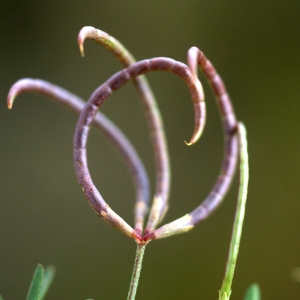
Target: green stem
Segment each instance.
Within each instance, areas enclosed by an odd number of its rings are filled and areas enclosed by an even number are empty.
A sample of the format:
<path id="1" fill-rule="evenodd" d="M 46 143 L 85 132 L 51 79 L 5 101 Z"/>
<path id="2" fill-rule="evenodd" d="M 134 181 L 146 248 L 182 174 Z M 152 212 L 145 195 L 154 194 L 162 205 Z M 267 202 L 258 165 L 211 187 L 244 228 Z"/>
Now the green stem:
<path id="1" fill-rule="evenodd" d="M 226 268 L 225 274 L 220 292 L 219 293 L 219 300 L 227 300 L 230 298 L 232 282 L 237 259 L 242 232 L 242 228 L 245 214 L 245 209 L 247 196 L 249 175 L 248 155 L 247 148 L 246 130 L 243 124 L 239 122 L 238 127 L 239 144 L 240 166 L 240 183 L 238 196 L 238 200 L 235 218 L 233 228 L 229 251 Z"/>
<path id="2" fill-rule="evenodd" d="M 135 259 L 133 271 L 131 280 L 128 294 L 127 299 L 128 300 L 134 300 L 135 298 L 136 293 L 140 276 L 141 271 L 142 267 L 142 263 L 145 250 L 147 244 L 137 244 L 137 247 Z"/>

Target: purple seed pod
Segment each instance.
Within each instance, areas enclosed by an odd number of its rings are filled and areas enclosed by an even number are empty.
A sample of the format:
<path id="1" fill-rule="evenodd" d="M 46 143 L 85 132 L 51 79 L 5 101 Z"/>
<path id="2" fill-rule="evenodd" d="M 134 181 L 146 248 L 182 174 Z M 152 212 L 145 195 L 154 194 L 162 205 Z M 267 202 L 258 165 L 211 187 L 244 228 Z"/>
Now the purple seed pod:
<path id="1" fill-rule="evenodd" d="M 114 91 L 121 87 L 131 79 L 148 72 L 161 70 L 171 72 L 178 76 L 186 82 L 190 92 L 194 105 L 194 112 L 195 116 L 194 131 L 193 135 L 189 144 L 195 143 L 200 136 L 205 122 L 205 110 L 204 97 L 202 87 L 199 81 L 185 64 L 181 63 L 169 58 L 165 58 L 161 57 L 140 61 L 117 73 L 110 78 L 103 84 L 99 88 L 94 91 L 87 104 L 81 113 L 78 121 L 74 137 L 74 159 L 76 172 L 79 182 L 82 186 L 86 196 L 90 204 L 97 213 L 106 221 L 123 232 L 127 235 L 132 236 L 132 232 L 128 224 L 111 210 L 94 185 L 88 170 L 86 154 L 86 148 L 89 128 L 98 109 L 110 95 Z M 147 235 L 151 233 L 149 224 L 152 225 L 152 219 L 158 219 L 159 209 L 162 206 L 156 204 L 162 199 L 155 199 L 153 206 L 156 208 L 151 210 L 149 219 L 145 234 Z M 137 232 L 136 236 L 142 239 Z M 124 229 L 121 225 L 125 225 Z"/>
<path id="2" fill-rule="evenodd" d="M 136 204 L 144 203 L 148 204 L 149 200 L 149 180 L 144 166 L 142 162 L 134 148 L 126 137 L 117 126 L 104 115 L 102 113 L 98 112 L 92 124 L 99 129 L 104 135 L 117 149 L 127 165 L 133 177 L 136 189 Z M 28 92 L 35 93 L 45 96 L 70 109 L 79 114 L 87 103 L 75 95 L 62 88 L 43 80 L 37 79 L 24 78 L 16 82 L 10 89 L 7 99 L 8 108 L 11 109 L 16 98 L 20 94 Z"/>

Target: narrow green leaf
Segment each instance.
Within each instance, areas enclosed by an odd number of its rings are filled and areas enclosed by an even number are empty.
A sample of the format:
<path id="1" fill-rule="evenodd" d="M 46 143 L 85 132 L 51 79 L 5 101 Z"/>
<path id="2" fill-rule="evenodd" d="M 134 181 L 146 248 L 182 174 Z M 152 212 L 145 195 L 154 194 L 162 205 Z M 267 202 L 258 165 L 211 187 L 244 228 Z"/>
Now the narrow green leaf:
<path id="1" fill-rule="evenodd" d="M 245 294 L 244 300 L 261 300 L 260 289 L 258 285 L 259 284 L 253 284 L 249 286 Z"/>
<path id="2" fill-rule="evenodd" d="M 40 300 L 40 297 L 42 286 L 44 271 L 43 265 L 39 264 L 38 265 L 33 276 L 29 290 L 27 296 L 26 300 Z"/>
<path id="3" fill-rule="evenodd" d="M 55 275 L 56 270 L 54 266 L 52 265 L 45 267 L 44 278 L 42 284 L 42 286 L 39 300 L 43 300 L 52 282 Z"/>
<path id="4" fill-rule="evenodd" d="M 0 300 L 4 300 L 4 299 L 0 294 Z"/>

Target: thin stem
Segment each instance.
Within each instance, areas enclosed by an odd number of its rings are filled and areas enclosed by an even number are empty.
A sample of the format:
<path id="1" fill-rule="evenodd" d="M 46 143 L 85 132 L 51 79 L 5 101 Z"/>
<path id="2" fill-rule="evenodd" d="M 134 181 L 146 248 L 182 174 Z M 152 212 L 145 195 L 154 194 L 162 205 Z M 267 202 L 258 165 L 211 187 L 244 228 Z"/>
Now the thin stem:
<path id="1" fill-rule="evenodd" d="M 135 259 L 132 276 L 128 293 L 127 300 L 134 300 L 137 290 L 139 280 L 142 267 L 142 263 L 145 250 L 147 244 L 139 244 L 138 242 L 137 247 Z"/>
<path id="2" fill-rule="evenodd" d="M 231 287 L 235 269 L 240 243 L 245 212 L 248 188 L 249 172 L 248 158 L 247 145 L 246 130 L 243 124 L 239 122 L 238 127 L 239 144 L 240 162 L 240 183 L 238 195 L 238 199 L 236 213 L 233 227 L 232 234 L 229 251 L 225 273 L 221 289 L 219 293 L 219 300 L 229 300 L 231 292 Z"/>

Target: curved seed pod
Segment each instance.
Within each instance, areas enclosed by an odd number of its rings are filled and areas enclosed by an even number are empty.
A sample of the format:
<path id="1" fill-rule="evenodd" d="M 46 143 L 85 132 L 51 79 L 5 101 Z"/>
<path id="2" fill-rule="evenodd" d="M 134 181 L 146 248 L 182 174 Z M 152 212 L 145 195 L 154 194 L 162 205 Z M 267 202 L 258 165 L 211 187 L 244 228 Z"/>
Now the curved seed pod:
<path id="1" fill-rule="evenodd" d="M 98 112 L 92 124 L 99 129 L 105 136 L 116 148 L 125 161 L 133 176 L 136 189 L 136 203 L 148 203 L 149 199 L 149 180 L 143 164 L 134 148 L 118 127 L 105 116 L 102 113 Z M 14 101 L 17 96 L 23 93 L 28 92 L 38 93 L 39 94 L 50 98 L 76 112 L 79 114 L 82 110 L 86 102 L 81 99 L 77 96 L 57 86 L 45 81 L 38 79 L 25 78 L 18 81 L 11 87 L 7 99 L 8 108 L 11 109 Z"/>
<path id="2" fill-rule="evenodd" d="M 200 105 L 203 101 L 203 94 L 201 88 L 199 91 L 200 83 L 192 75 L 190 69 L 184 64 L 168 58 L 161 57 L 140 61 L 121 71 L 115 74 L 97 89 L 92 95 L 80 115 L 76 128 L 74 139 L 74 159 L 75 167 L 78 179 L 84 190 L 86 196 L 94 210 L 106 221 L 123 232 L 128 235 L 132 234 L 127 227 L 122 228 L 125 222 L 110 209 L 92 182 L 90 174 L 88 170 L 86 154 L 86 148 L 89 128 L 96 114 L 98 109 L 110 95 L 114 91 L 121 87 L 131 79 L 151 71 L 156 71 L 160 70 L 169 71 L 177 75 L 187 83 L 189 89 L 194 103 L 194 108 L 198 104 Z M 195 131 L 199 130 L 199 120 L 195 120 Z M 140 237 L 137 231 L 135 238 Z"/>
<path id="3" fill-rule="evenodd" d="M 167 145 L 162 119 L 156 103 L 155 98 L 147 81 L 143 75 L 137 78 L 133 78 L 133 83 L 141 99 L 150 130 L 154 150 L 156 165 L 156 188 L 155 195 L 147 226 L 145 232 L 149 232 L 153 230 L 162 219 L 168 207 L 168 202 L 170 186 L 170 169 Z M 84 56 L 84 48 L 83 46 L 85 39 L 91 39 L 103 45 L 117 57 L 124 67 L 128 67 L 135 63 L 135 59 L 119 41 L 106 33 L 93 27 L 88 26 L 82 28 L 78 36 L 78 42 L 82 56 Z M 196 131 L 188 145 L 195 143 L 200 136 L 204 126 L 205 120 L 205 105 L 202 100 L 199 104 L 195 104 L 195 120 L 199 120 L 199 125 L 200 129 Z M 146 214 L 145 203 L 139 201 L 136 205 L 135 229 L 141 232 L 144 219 Z M 197 88 L 203 92 L 202 87 L 198 80 L 194 81 L 201 86 Z M 204 101 L 204 95 L 202 97 Z"/>
<path id="4" fill-rule="evenodd" d="M 236 167 L 238 151 L 237 122 L 232 105 L 224 84 L 222 80 L 211 63 L 198 48 L 192 47 L 188 52 L 188 65 L 194 77 L 197 77 L 197 65 L 199 66 L 207 79 L 212 89 L 215 96 L 217 105 L 221 116 L 225 138 L 224 156 L 220 174 L 212 190 L 200 206 L 199 206 L 189 214 L 159 228 L 149 235 L 144 237 L 145 240 L 162 238 L 190 230 L 197 224 L 206 218 L 220 205 L 226 194 L 232 181 Z"/>
<path id="5" fill-rule="evenodd" d="M 161 199 L 159 210 L 162 211 L 166 210 L 169 196 L 170 186 L 170 165 L 167 145 L 163 123 L 154 95 L 145 77 L 141 76 L 138 78 L 134 78 L 133 84 L 142 102 L 150 130 L 151 137 L 153 145 L 156 165 L 156 185 L 155 198 Z M 93 40 L 103 45 L 116 56 L 119 61 L 125 68 L 135 63 L 135 59 L 123 45 L 116 39 L 105 32 L 90 26 L 86 26 L 81 29 L 78 35 L 78 42 L 80 50 L 82 56 L 84 56 L 84 42 L 87 38 Z M 149 201 L 137 201 L 135 208 L 135 231 L 142 233 L 145 217 L 149 209 Z M 158 214 L 161 218 L 162 213 Z"/>

